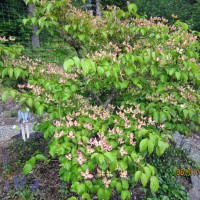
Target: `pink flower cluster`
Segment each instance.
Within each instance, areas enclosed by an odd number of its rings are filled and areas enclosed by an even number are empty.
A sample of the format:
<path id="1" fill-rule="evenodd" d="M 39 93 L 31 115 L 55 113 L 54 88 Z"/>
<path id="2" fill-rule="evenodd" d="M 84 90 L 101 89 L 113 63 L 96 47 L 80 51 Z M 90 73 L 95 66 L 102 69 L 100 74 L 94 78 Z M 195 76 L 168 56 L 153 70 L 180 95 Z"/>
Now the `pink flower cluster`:
<path id="1" fill-rule="evenodd" d="M 89 179 L 93 178 L 93 177 L 92 173 L 91 175 L 88 169 L 84 172 L 81 172 L 81 174 L 85 179 Z"/>
<path id="2" fill-rule="evenodd" d="M 134 134 L 132 132 L 131 134 L 127 136 L 130 140 L 129 141 L 132 146 L 135 146 L 136 144 L 136 142 L 134 142 Z"/>
<path id="3" fill-rule="evenodd" d="M 106 138 L 103 132 L 102 134 L 98 133 L 97 133 L 98 137 L 99 135 L 99 140 L 98 142 L 97 138 L 90 138 L 90 141 L 89 139 L 88 143 L 91 147 L 93 146 L 97 147 L 101 147 L 103 150 L 107 151 L 111 151 L 112 149 L 112 145 L 109 145 L 106 140 Z"/>
<path id="4" fill-rule="evenodd" d="M 128 179 L 128 172 L 126 171 L 120 171 L 120 176 L 121 178 L 125 178 Z"/>
<path id="5" fill-rule="evenodd" d="M 120 152 L 121 156 L 127 155 L 128 153 L 128 152 L 124 150 L 124 147 L 120 147 Z"/>
<path id="6" fill-rule="evenodd" d="M 124 131 L 119 129 L 121 128 L 117 127 L 116 128 L 110 129 L 109 127 L 108 132 L 109 133 L 112 135 L 117 134 L 120 136 L 122 136 L 123 132 Z"/>
<path id="7" fill-rule="evenodd" d="M 72 158 L 72 154 L 70 153 L 64 156 L 69 160 L 73 159 Z"/>
<path id="8" fill-rule="evenodd" d="M 88 129 L 89 130 L 93 130 L 93 126 L 91 124 L 87 123 L 86 123 L 82 125 L 84 126 L 83 127 Z"/>
<path id="9" fill-rule="evenodd" d="M 43 93 L 41 92 L 44 92 L 44 89 L 41 87 L 36 85 L 32 85 L 28 83 L 27 86 L 27 88 L 29 88 L 33 90 L 35 94 L 39 96 L 39 95 Z"/>
<path id="10" fill-rule="evenodd" d="M 10 41 L 8 40 L 13 41 L 15 41 L 16 38 L 14 38 L 11 36 L 10 35 L 8 39 L 6 39 L 5 35 L 4 37 L 0 37 L 0 41 Z"/>
<path id="11" fill-rule="evenodd" d="M 76 121 L 69 120 L 71 121 L 67 121 L 66 124 L 67 127 L 76 126 L 80 126 L 80 124 L 75 120 Z"/>
<path id="12" fill-rule="evenodd" d="M 54 122 L 54 124 L 57 128 L 58 127 L 65 125 L 64 124 L 57 120 Z"/>
<path id="13" fill-rule="evenodd" d="M 67 134 L 68 139 L 69 138 L 70 138 L 74 139 L 75 137 L 74 133 L 71 131 Z"/>
<path id="14" fill-rule="evenodd" d="M 59 133 L 56 131 L 54 135 L 54 138 L 59 138 L 63 136 L 65 134 L 64 131 L 62 131 Z"/>
<path id="15" fill-rule="evenodd" d="M 85 162 L 86 162 L 87 159 L 83 156 L 83 154 L 80 150 L 76 150 L 77 154 L 78 152 L 78 157 L 75 159 L 78 161 L 79 165 L 81 165 Z"/>

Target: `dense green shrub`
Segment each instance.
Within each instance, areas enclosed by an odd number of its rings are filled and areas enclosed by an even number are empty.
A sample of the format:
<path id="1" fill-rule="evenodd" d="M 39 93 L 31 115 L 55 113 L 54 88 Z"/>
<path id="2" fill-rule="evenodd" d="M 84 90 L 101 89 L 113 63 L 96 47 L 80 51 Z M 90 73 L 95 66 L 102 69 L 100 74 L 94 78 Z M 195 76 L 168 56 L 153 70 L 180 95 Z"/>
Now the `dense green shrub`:
<path id="1" fill-rule="evenodd" d="M 13 68 L 12 64 L 12 60 L 14 59 L 21 54 L 21 53 L 23 49 L 22 45 L 12 44 L 15 40 L 16 39 L 10 36 L 6 38 L 4 35 L 4 37 L 0 37 L 0 82 L 7 86 L 14 86 L 17 84 L 17 80 L 15 79 L 21 78 L 25 79 L 27 72 L 22 73 L 21 65 L 19 69 L 18 67 Z M 10 45 L 7 43 L 11 43 Z"/>
<path id="2" fill-rule="evenodd" d="M 45 138 L 50 138 L 49 151 L 52 157 L 58 156 L 61 165 L 60 174 L 61 179 L 69 183 L 70 190 L 86 199 L 90 199 L 97 195 L 99 199 L 109 199 L 114 189 L 120 194 L 122 199 L 130 199 L 129 185 L 140 181 L 145 188 L 150 181 L 150 188 L 155 192 L 159 189 L 159 184 L 154 167 L 145 161 L 146 156 L 155 152 L 157 156 L 161 156 L 169 146 L 169 141 L 173 132 L 178 131 L 184 134 L 199 130 L 199 95 L 197 91 L 199 84 L 198 47 L 197 37 L 187 31 L 187 24 L 178 21 L 172 26 L 166 25 L 167 20 L 163 18 L 139 19 L 136 14 L 137 6 L 129 3 L 127 12 L 114 8 L 104 12 L 102 18 L 91 16 L 87 13 L 72 6 L 68 0 L 56 1 L 34 1 L 38 5 L 37 18 L 24 20 L 27 22 L 38 23 L 41 28 L 47 28 L 65 41 L 70 42 L 82 52 L 77 51 L 80 57 L 75 57 L 64 62 L 64 69 L 51 63 L 47 64 L 25 58 L 21 62 L 21 67 L 28 72 L 28 84 L 18 85 L 19 90 L 15 97 L 21 102 L 29 106 L 32 111 L 41 115 L 45 112 L 44 121 L 35 128 L 43 132 Z M 30 159 L 24 167 L 24 174 L 30 173 L 35 162 Z M 3 101 L 9 96 L 9 91 L 5 91 L 2 97 Z"/>

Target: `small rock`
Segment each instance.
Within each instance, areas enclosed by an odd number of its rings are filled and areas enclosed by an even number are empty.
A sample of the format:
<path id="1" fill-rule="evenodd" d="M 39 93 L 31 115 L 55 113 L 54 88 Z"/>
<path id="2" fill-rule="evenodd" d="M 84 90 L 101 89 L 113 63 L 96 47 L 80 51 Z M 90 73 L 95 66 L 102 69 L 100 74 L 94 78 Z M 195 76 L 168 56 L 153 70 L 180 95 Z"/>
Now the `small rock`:
<path id="1" fill-rule="evenodd" d="M 196 188 L 192 188 L 189 192 L 190 200 L 200 200 L 200 191 Z"/>

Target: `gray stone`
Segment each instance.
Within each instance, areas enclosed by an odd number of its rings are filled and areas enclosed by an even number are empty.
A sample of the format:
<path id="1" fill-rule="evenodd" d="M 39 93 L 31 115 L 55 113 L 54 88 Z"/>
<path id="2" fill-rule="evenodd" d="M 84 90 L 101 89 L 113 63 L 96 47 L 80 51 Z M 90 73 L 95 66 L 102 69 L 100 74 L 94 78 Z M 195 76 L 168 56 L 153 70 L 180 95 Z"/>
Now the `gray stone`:
<path id="1" fill-rule="evenodd" d="M 191 158 L 196 164 L 200 164 L 200 139 L 199 135 L 195 135 L 195 138 L 191 137 L 187 138 L 179 133 L 178 132 L 173 135 L 174 141 L 176 143 L 176 147 L 182 148 L 184 150 L 188 153 L 189 153 L 189 158 Z M 191 174 L 192 187 L 189 192 L 190 198 L 190 200 L 200 200 L 200 174 L 193 174 L 192 176 Z"/>
<path id="2" fill-rule="evenodd" d="M 13 125 L 8 125 L 6 126 L 0 126 L 0 141 L 5 141 L 10 139 L 14 136 L 19 134 L 20 132 L 19 128 L 17 131 L 17 129 L 13 129 Z M 34 123 L 29 123 L 30 133 L 34 131 L 33 130 Z M 20 125 L 18 124 L 16 125 L 19 126 L 20 129 Z"/>
<path id="3" fill-rule="evenodd" d="M 190 196 L 190 200 L 200 200 L 200 175 L 192 175 L 191 178 L 192 183 L 193 187 L 189 192 Z"/>

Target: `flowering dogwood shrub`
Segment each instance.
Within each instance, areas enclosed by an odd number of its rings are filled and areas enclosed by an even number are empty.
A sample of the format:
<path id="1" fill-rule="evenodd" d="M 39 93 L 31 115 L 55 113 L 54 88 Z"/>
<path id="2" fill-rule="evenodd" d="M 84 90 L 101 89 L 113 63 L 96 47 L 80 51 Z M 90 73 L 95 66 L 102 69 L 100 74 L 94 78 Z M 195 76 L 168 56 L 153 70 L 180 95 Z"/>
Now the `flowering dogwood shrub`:
<path id="1" fill-rule="evenodd" d="M 49 151 L 52 157 L 58 157 L 61 166 L 59 174 L 61 179 L 69 183 L 69 189 L 84 199 L 91 199 L 96 196 L 100 199 L 110 199 L 113 190 L 117 191 L 123 199 L 128 199 L 132 196 L 128 188 L 140 181 L 145 188 L 150 181 L 150 188 L 155 192 L 159 189 L 159 184 L 156 174 L 156 169 L 150 164 L 145 162 L 145 156 L 154 152 L 160 157 L 169 146 L 169 141 L 173 132 L 178 131 L 184 134 L 199 130 L 199 95 L 197 91 L 199 86 L 198 44 L 197 37 L 187 31 L 187 25 L 179 21 L 173 26 L 166 25 L 167 20 L 162 18 L 140 19 L 136 13 L 136 6 L 128 3 L 128 13 L 113 7 L 105 12 L 102 18 L 92 16 L 72 6 L 69 1 L 35 1 L 38 7 L 35 17 L 26 21 L 37 23 L 43 28 L 47 27 L 56 34 L 60 34 L 63 40 L 72 42 L 85 51 L 77 52 L 79 56 L 65 61 L 63 68 L 51 63 L 45 63 L 24 58 L 13 63 L 13 67 L 22 62 L 21 68 L 28 72 L 27 83 L 19 84 L 17 97 L 20 102 L 28 105 L 30 109 L 40 115 L 45 112 L 43 122 L 35 127 L 43 132 L 45 138 L 50 138 Z M 36 158 L 27 162 L 24 168 L 24 173 L 30 173 L 35 163 Z"/>

